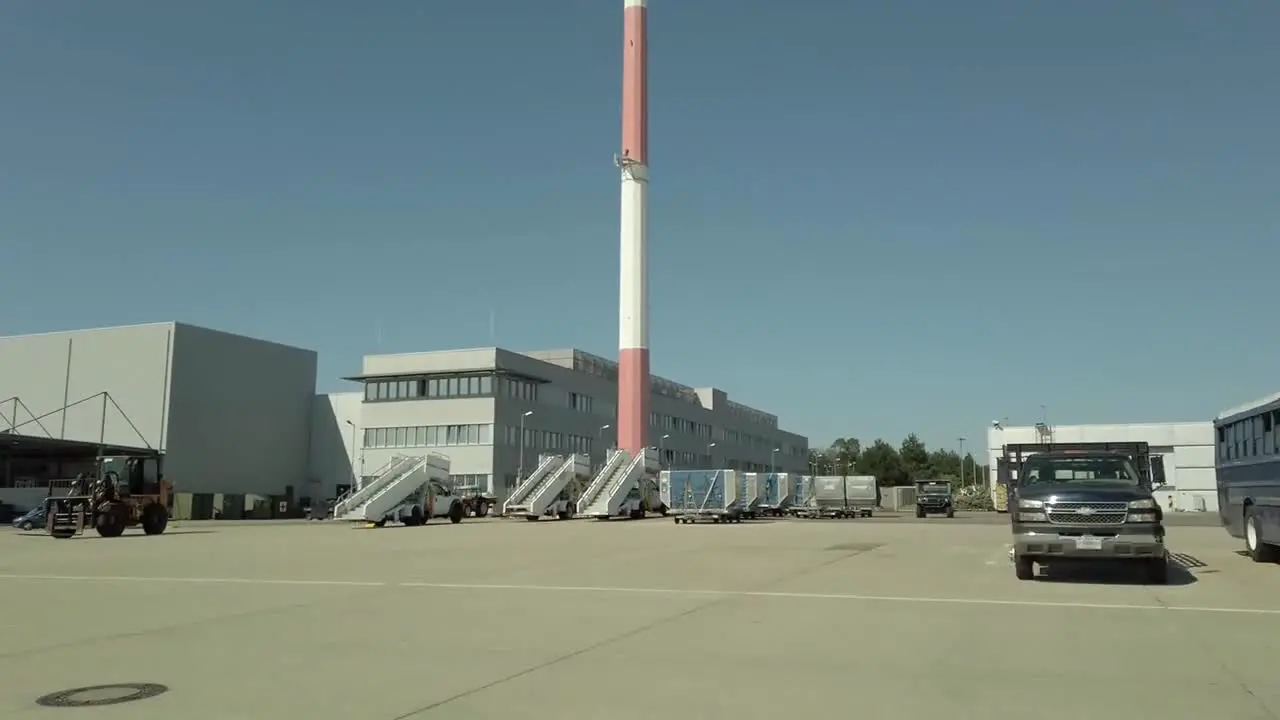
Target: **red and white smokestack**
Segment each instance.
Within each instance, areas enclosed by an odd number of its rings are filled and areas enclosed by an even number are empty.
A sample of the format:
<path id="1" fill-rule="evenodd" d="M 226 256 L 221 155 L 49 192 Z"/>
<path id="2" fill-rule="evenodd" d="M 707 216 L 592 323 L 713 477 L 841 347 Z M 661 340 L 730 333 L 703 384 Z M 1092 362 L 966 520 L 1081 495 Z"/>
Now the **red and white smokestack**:
<path id="1" fill-rule="evenodd" d="M 622 117 L 622 150 L 618 163 L 621 170 L 619 392 L 617 426 L 619 447 L 635 455 L 647 447 L 650 389 L 647 248 L 648 161 L 647 70 L 647 0 L 624 0 L 624 39 Z"/>

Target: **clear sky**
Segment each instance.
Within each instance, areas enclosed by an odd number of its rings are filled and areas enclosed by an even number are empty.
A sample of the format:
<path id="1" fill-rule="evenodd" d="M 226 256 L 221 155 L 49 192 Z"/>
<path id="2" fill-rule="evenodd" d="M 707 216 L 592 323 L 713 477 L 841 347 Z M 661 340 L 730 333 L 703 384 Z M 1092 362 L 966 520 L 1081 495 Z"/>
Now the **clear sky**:
<path id="1" fill-rule="evenodd" d="M 781 3 L 752 0 L 655 0 L 650 4 L 652 191 L 651 230 L 652 353 L 654 372 L 693 385 L 715 384 L 821 443 L 841 434 L 894 440 L 913 430 L 933 445 L 980 437 L 992 418 L 1071 423 L 1207 419 L 1223 408 L 1277 390 L 1280 148 L 1277 143 L 1280 4 L 1270 0 L 1003 0 Z M 6 0 L 0 33 L 0 334 L 176 319 L 319 350 L 322 390 L 341 389 L 363 354 L 498 344 L 515 349 L 573 346 L 617 356 L 618 175 L 610 157 L 618 147 L 622 1 L 568 0 L 470 2 L 295 0 Z"/>

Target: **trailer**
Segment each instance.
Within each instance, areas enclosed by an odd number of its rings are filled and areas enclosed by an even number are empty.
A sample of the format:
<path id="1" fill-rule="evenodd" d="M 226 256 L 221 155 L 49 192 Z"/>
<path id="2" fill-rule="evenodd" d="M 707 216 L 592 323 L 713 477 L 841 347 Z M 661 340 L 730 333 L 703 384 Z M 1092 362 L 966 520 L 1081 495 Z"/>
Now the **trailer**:
<path id="1" fill-rule="evenodd" d="M 799 479 L 795 495 L 795 503 L 787 509 L 787 514 L 793 517 L 808 519 L 838 519 L 872 517 L 875 508 L 879 503 L 879 491 L 875 476 L 807 476 Z"/>
<path id="2" fill-rule="evenodd" d="M 659 492 L 661 501 L 676 524 L 690 524 L 700 522 L 725 523 L 737 523 L 742 521 L 747 508 L 748 487 L 746 474 L 731 470 L 680 470 L 662 472 L 659 481 Z"/>
<path id="3" fill-rule="evenodd" d="M 756 510 L 759 515 L 771 517 L 777 517 L 786 514 L 795 501 L 797 488 L 803 478 L 799 475 L 786 473 L 762 473 L 757 475 L 761 484 L 760 493 L 760 500 Z"/>

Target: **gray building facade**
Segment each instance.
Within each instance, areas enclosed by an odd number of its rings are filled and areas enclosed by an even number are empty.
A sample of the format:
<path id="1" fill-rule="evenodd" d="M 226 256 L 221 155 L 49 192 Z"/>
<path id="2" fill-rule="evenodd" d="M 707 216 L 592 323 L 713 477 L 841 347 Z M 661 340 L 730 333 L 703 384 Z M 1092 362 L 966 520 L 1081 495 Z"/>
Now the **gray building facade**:
<path id="1" fill-rule="evenodd" d="M 540 453 L 587 453 L 598 466 L 616 442 L 617 363 L 573 348 L 522 353 L 496 348 L 365 356 L 361 374 L 346 379 L 359 383 L 358 411 L 351 405 L 357 399 L 342 393 L 316 403 L 315 427 L 326 428 L 327 443 L 343 442 L 342 450 L 312 446 L 312 458 L 328 458 L 312 471 L 328 493 L 354 475 L 371 475 L 394 455 L 430 451 L 449 455 L 456 482 L 484 486 L 501 496 L 514 485 L 519 470 L 531 471 Z M 652 380 L 649 444 L 660 449 L 666 466 L 806 472 L 809 443 L 805 437 L 779 429 L 777 416 L 729 400 L 726 392 L 713 388 L 697 389 L 655 376 Z M 355 467 L 338 468 L 331 458 L 350 456 Z"/>
<path id="2" fill-rule="evenodd" d="M 171 322 L 0 338 L 0 429 L 27 435 L 159 449 L 165 453 L 165 471 L 180 493 L 280 494 L 290 485 L 299 493 L 306 480 L 311 428 L 311 405 L 315 392 L 317 355 L 312 351 L 179 323 Z M 0 478 L 0 499 L 14 480 Z"/>

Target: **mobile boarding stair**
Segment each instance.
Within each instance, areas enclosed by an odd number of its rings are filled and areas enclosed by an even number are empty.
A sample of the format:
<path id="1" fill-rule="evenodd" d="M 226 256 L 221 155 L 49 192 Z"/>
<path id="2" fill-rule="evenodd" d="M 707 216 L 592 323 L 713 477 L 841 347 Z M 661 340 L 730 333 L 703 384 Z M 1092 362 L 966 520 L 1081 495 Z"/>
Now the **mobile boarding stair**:
<path id="1" fill-rule="evenodd" d="M 611 451 L 604 466 L 584 491 L 577 504 L 577 514 L 602 519 L 624 516 L 633 519 L 645 518 L 646 483 L 651 483 L 662 467 L 657 449 L 647 448 L 633 458 L 626 450 L 616 449 Z"/>
<path id="2" fill-rule="evenodd" d="M 333 518 L 340 520 L 370 523 L 381 522 L 403 505 L 420 500 L 431 480 L 447 485 L 450 475 L 450 461 L 448 457 L 434 453 L 423 456 L 395 456 L 374 475 L 373 479 L 339 498 L 333 508 Z"/>
<path id="3" fill-rule="evenodd" d="M 568 456 L 552 455 L 543 455 L 535 472 L 514 490 L 503 506 L 503 515 L 510 517 L 523 517 L 534 522 L 544 515 L 554 514 L 561 519 L 570 519 L 577 508 L 572 486 L 591 478 L 589 458 L 581 454 L 572 454 Z"/>

